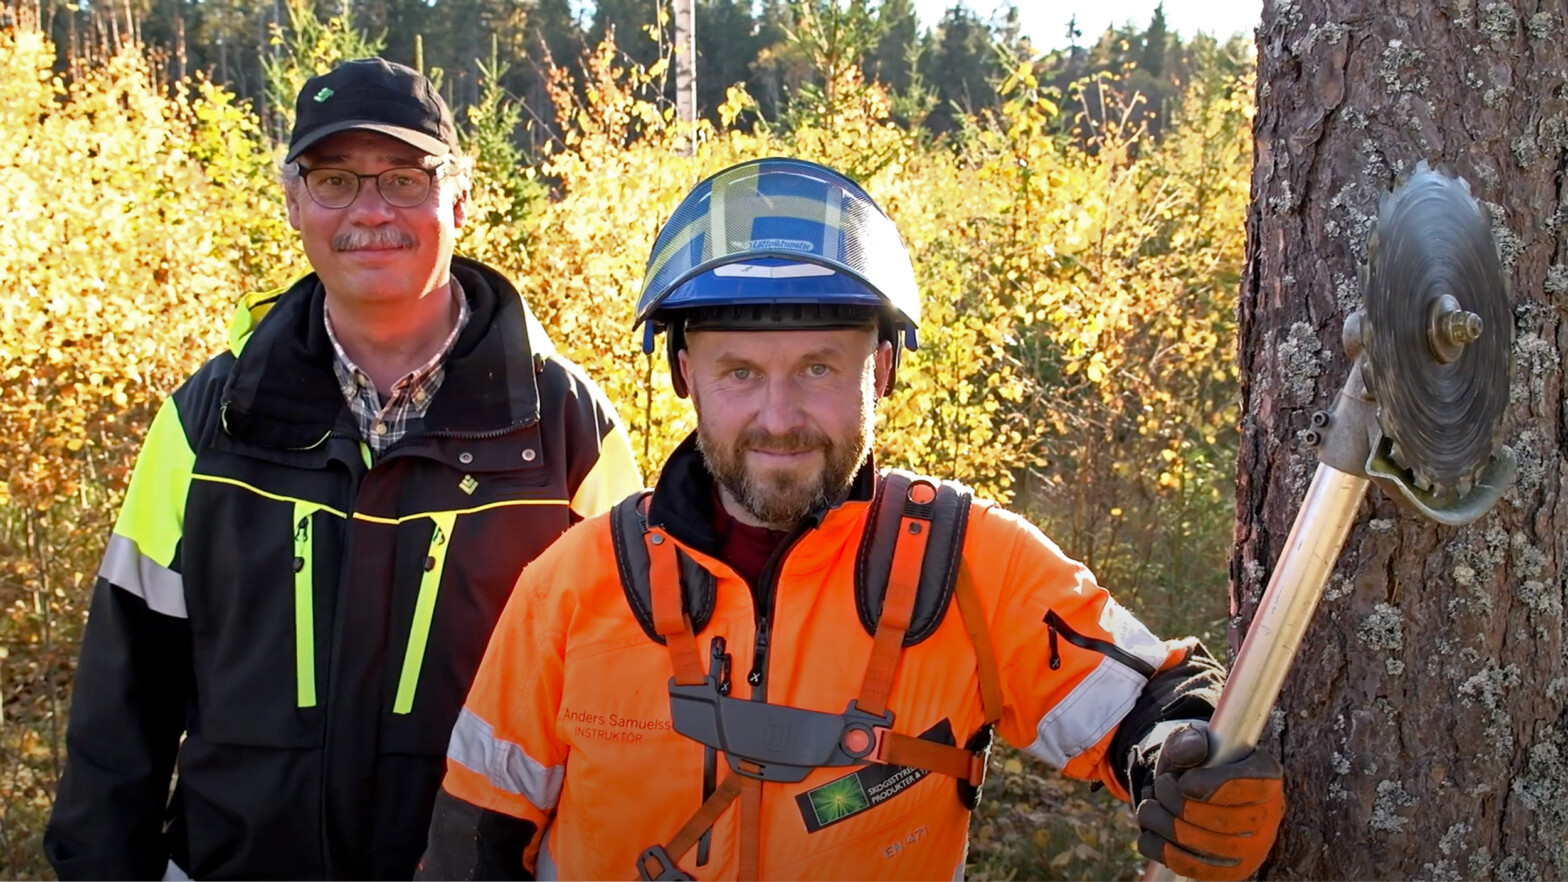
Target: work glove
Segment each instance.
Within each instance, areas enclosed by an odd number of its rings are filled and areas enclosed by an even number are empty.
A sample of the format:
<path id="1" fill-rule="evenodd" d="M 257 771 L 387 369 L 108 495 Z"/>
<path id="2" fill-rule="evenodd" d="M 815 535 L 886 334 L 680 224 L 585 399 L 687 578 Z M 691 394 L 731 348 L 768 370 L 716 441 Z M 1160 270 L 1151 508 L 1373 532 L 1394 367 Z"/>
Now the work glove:
<path id="1" fill-rule="evenodd" d="M 1136 814 L 1142 832 L 1138 841 L 1139 852 L 1185 877 L 1202 880 L 1242 880 L 1254 874 L 1272 850 L 1285 807 L 1281 764 L 1274 757 L 1257 750 L 1237 762 L 1202 768 L 1209 753 L 1208 732 L 1201 723 L 1177 728 L 1166 737 L 1156 760 L 1152 787 L 1145 787 Z"/>

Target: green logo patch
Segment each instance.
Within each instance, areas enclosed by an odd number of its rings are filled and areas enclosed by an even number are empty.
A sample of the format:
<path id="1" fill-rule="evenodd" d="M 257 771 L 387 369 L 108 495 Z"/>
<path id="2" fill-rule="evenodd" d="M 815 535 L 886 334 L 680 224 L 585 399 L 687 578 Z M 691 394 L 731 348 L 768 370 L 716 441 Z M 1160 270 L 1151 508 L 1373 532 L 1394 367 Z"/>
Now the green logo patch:
<path id="1" fill-rule="evenodd" d="M 908 767 L 872 763 L 861 767 L 853 773 L 796 795 L 795 799 L 808 833 L 812 833 L 850 818 L 884 803 L 908 789 L 929 775 L 927 771 Z M 955 745 L 951 721 L 943 719 L 918 737 L 940 744 Z"/>
<path id="2" fill-rule="evenodd" d="M 810 803 L 819 825 L 826 826 L 869 808 L 870 804 L 863 787 L 858 778 L 854 776 L 847 776 L 807 792 Z"/>
<path id="3" fill-rule="evenodd" d="M 328 87 L 324 87 L 313 96 L 313 100 L 318 103 L 322 103 L 329 99 L 334 94 L 334 90 Z"/>

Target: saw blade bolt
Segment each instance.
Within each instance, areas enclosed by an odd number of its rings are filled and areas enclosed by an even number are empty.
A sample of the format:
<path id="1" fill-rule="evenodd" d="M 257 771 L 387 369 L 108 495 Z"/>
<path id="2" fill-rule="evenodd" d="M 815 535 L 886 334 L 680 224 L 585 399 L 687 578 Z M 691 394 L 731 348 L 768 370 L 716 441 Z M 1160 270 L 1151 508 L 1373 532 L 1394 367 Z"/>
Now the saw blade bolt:
<path id="1" fill-rule="evenodd" d="M 1313 413 L 1311 417 L 1311 422 L 1314 427 L 1320 429 L 1327 427 L 1331 421 L 1331 415 L 1326 411 L 1320 410 Z"/>
<path id="2" fill-rule="evenodd" d="M 1449 294 L 1444 294 L 1432 302 L 1429 313 L 1428 342 L 1433 355 L 1441 364 L 1450 364 L 1459 359 L 1465 346 L 1480 339 L 1483 328 L 1483 322 L 1480 316 L 1463 308 L 1455 297 Z"/>
<path id="3" fill-rule="evenodd" d="M 1479 315 L 1466 311 L 1461 310 L 1450 314 L 1446 317 L 1445 332 L 1451 342 L 1457 345 L 1464 345 L 1479 339 L 1482 331 L 1482 321 Z"/>
<path id="4" fill-rule="evenodd" d="M 1322 441 L 1322 437 L 1319 431 L 1315 429 L 1309 429 L 1304 432 L 1302 437 L 1304 445 L 1308 448 L 1315 448 L 1321 445 Z"/>

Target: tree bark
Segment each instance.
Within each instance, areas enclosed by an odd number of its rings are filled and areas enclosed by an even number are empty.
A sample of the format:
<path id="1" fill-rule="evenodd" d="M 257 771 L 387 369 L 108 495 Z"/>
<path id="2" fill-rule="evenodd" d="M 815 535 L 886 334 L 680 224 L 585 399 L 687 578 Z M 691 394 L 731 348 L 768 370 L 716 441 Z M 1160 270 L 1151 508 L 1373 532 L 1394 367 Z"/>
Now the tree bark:
<path id="1" fill-rule="evenodd" d="M 1568 879 L 1568 682 L 1563 617 L 1568 538 L 1568 411 L 1561 368 L 1568 348 L 1568 4 L 1558 0 L 1265 0 L 1259 36 L 1258 108 L 1246 271 L 1238 310 L 1243 409 L 1238 467 L 1236 549 L 1232 565 L 1232 652 L 1239 646 L 1316 463 L 1299 441 L 1313 411 L 1330 405 L 1350 366 L 1339 342 L 1342 321 L 1361 301 L 1357 275 L 1380 196 L 1424 159 L 1453 167 L 1493 214 L 1494 234 L 1511 286 L 1516 338 L 1506 441 L 1520 458 L 1519 480 L 1490 514 L 1466 528 L 1441 527 L 1401 508 L 1374 487 L 1364 504 L 1263 740 L 1285 762 L 1289 808 L 1266 878 Z"/>

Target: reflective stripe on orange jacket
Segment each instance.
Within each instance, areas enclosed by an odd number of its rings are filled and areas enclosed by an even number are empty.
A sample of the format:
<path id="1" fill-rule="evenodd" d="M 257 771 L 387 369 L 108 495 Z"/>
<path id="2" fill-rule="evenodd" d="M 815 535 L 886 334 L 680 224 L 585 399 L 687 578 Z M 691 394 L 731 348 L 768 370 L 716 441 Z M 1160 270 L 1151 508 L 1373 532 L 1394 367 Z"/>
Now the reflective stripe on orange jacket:
<path id="1" fill-rule="evenodd" d="M 667 842 L 703 801 L 705 748 L 671 729 L 668 689 L 672 669 L 668 651 L 647 636 L 627 603 L 606 516 L 572 529 L 525 571 L 497 628 L 452 738 L 445 791 L 479 809 L 521 819 L 548 833 L 540 863 L 567 878 L 632 878 L 643 849 Z M 1194 643 L 1159 641 L 1031 524 L 991 503 L 973 502 L 964 549 L 995 645 L 1004 700 L 1000 732 L 1009 742 L 1074 777 L 1098 779 L 1126 799 L 1125 762 L 1106 756 L 1118 725 L 1138 703 L 1151 673 L 1183 665 Z M 758 611 L 746 582 L 684 535 L 704 517 L 694 513 L 685 527 L 656 521 L 662 494 L 697 500 L 709 488 L 688 486 L 706 473 L 676 459 L 697 457 L 688 441 L 666 468 L 649 515 L 718 579 L 714 615 L 696 639 L 708 666 L 718 645 L 731 661 L 733 695 L 837 714 L 859 693 L 873 641 L 857 615 L 853 572 L 870 502 L 851 498 L 793 540 L 779 566 L 771 609 Z M 950 777 L 876 764 L 816 770 L 798 784 L 764 784 L 760 865 L 763 878 L 952 878 L 963 869 L 968 817 Z M 889 703 L 896 732 L 964 745 L 983 719 L 975 654 L 961 617 L 952 608 L 930 638 L 903 650 Z M 733 806 L 716 822 L 703 864 L 697 848 L 673 858 L 684 871 L 702 880 L 737 876 L 738 808 Z M 748 682 L 757 653 L 759 611 L 770 613 L 762 678 Z M 461 874 L 461 867 L 438 862 L 441 871 Z M 444 847 L 432 834 L 431 853 Z M 730 773 L 721 757 L 718 778 Z"/>

